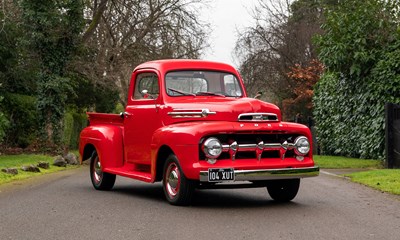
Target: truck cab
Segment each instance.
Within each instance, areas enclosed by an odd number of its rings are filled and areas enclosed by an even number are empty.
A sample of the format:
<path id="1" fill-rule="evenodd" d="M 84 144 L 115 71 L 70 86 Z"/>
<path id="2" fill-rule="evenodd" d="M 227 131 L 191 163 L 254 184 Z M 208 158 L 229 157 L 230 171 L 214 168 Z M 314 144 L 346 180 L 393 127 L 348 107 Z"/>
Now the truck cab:
<path id="1" fill-rule="evenodd" d="M 196 60 L 159 60 L 144 63 L 135 68 L 132 74 L 125 111 L 120 114 L 88 113 L 90 125 L 81 132 L 80 143 L 81 161 L 90 160 L 91 180 L 95 189 L 102 190 L 110 190 L 114 185 L 116 175 L 122 176 L 150 183 L 162 181 L 166 199 L 173 205 L 186 205 L 190 203 L 194 190 L 202 188 L 247 187 L 266 187 L 271 197 L 277 201 L 290 201 L 297 195 L 301 178 L 317 176 L 320 170 L 313 162 L 310 130 L 306 126 L 282 121 L 280 109 L 272 104 L 248 97 L 242 80 L 238 72 L 230 65 L 215 62 Z"/>

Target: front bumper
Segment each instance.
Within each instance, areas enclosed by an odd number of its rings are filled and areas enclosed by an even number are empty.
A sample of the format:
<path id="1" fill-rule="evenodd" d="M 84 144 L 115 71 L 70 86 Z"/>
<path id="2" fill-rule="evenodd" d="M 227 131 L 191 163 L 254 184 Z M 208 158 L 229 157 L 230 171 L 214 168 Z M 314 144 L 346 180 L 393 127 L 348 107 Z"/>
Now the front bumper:
<path id="1" fill-rule="evenodd" d="M 271 169 L 244 170 L 234 170 L 235 181 L 253 181 L 268 180 L 291 179 L 314 177 L 319 175 L 319 166 L 314 166 L 315 167 L 295 168 Z M 200 182 L 208 182 L 208 171 L 200 171 Z"/>

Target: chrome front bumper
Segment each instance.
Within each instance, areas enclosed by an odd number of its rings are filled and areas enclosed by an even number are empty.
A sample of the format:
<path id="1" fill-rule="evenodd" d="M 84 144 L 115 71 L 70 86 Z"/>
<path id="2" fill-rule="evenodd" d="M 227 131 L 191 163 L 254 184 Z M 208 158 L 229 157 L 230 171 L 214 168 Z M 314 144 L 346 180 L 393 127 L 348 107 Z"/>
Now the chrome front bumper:
<path id="1" fill-rule="evenodd" d="M 268 180 L 291 179 L 314 177 L 319 175 L 319 166 L 313 166 L 315 167 L 297 168 L 270 169 L 246 170 L 234 170 L 235 181 L 253 181 Z M 208 182 L 208 171 L 200 171 L 200 182 Z"/>

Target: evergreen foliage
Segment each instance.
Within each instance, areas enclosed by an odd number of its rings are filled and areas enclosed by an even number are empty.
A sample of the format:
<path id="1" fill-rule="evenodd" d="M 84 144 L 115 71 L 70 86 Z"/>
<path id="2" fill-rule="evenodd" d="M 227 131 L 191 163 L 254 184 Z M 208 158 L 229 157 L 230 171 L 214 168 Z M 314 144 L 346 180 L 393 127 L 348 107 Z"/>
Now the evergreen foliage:
<path id="1" fill-rule="evenodd" d="M 386 102 L 400 103 L 400 17 L 399 13 L 400 5 L 399 1 L 369 0 L 364 1 L 351 0 L 341 2 L 334 8 L 328 10 L 326 16 L 326 22 L 323 26 L 324 34 L 317 38 L 317 43 L 319 47 L 319 58 L 324 64 L 327 70 L 315 88 L 313 101 L 314 105 L 314 115 L 317 125 L 318 139 L 324 153 L 354 157 L 382 159 L 384 155 L 384 106 Z"/>
<path id="2" fill-rule="evenodd" d="M 4 141 L 7 145 L 22 147 L 26 147 L 33 142 L 32 141 L 36 139 L 38 126 L 38 120 L 36 104 L 36 98 L 31 96 L 11 93 L 6 93 L 3 101 L 2 106 L 5 110 L 5 115 L 9 121 L 9 125 L 7 129 L 6 134 Z"/>
<path id="3" fill-rule="evenodd" d="M 83 128 L 87 126 L 87 118 L 86 114 L 80 113 L 75 109 L 68 109 L 64 117 L 64 124 L 65 122 L 64 131 L 64 140 L 63 138 L 64 145 L 70 149 L 78 149 L 80 133 Z"/>
<path id="4" fill-rule="evenodd" d="M 78 45 L 79 35 L 83 28 L 83 6 L 81 1 L 71 0 L 44 0 L 40 1 L 32 0 L 21 0 L 21 5 L 23 12 L 22 17 L 29 41 L 30 47 L 36 55 L 40 66 L 37 85 L 37 106 L 39 113 L 39 120 L 42 140 L 59 145 L 62 141 L 63 119 L 68 93 L 72 91 L 69 80 L 66 76 L 66 67 Z"/>
<path id="5" fill-rule="evenodd" d="M 1 143 L 6 134 L 6 130 L 8 129 L 9 123 L 9 122 L 3 112 L 2 108 L 0 108 L 0 141 Z M 0 98 L 0 107 L 1 105 L 2 100 L 3 102 L 3 98 L 1 95 Z"/>

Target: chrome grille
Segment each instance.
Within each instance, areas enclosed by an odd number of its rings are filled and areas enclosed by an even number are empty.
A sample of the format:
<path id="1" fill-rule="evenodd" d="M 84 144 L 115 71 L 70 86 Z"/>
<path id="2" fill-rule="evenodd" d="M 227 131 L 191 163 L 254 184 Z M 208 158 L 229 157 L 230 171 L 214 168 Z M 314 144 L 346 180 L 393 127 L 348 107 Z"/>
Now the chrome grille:
<path id="1" fill-rule="evenodd" d="M 259 159 L 257 160 L 272 158 L 279 158 L 294 157 L 295 155 L 293 149 L 294 145 L 293 142 L 299 135 L 279 134 L 229 134 L 225 135 L 220 135 L 208 136 L 203 139 L 210 137 L 215 137 L 219 139 L 222 145 L 223 151 L 221 155 L 216 160 L 229 159 L 235 160 L 238 159 Z M 206 160 L 204 153 L 199 148 L 200 160 Z M 199 146 L 200 148 L 202 141 Z"/>
<path id="2" fill-rule="evenodd" d="M 245 113 L 239 115 L 238 120 L 239 121 L 261 122 L 269 122 L 278 121 L 278 117 L 276 114 L 272 113 Z"/>

